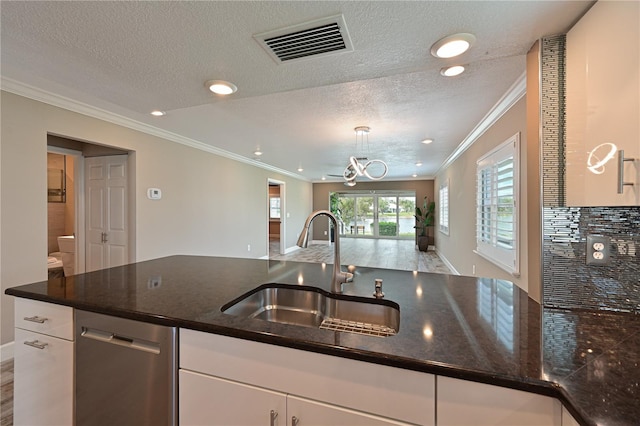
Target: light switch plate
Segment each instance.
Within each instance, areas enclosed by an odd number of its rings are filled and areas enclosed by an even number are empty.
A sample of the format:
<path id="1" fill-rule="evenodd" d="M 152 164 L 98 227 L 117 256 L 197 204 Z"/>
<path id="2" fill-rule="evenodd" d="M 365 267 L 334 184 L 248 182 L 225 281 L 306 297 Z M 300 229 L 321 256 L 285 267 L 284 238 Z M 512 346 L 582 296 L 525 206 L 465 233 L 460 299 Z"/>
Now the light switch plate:
<path id="1" fill-rule="evenodd" d="M 152 200 L 160 200 L 162 197 L 162 193 L 161 189 L 157 188 L 148 188 L 147 193 L 147 197 Z"/>
<path id="2" fill-rule="evenodd" d="M 609 237 L 598 235 L 587 235 L 586 260 L 587 265 L 604 265 L 609 263 L 610 253 L 610 241 Z"/>

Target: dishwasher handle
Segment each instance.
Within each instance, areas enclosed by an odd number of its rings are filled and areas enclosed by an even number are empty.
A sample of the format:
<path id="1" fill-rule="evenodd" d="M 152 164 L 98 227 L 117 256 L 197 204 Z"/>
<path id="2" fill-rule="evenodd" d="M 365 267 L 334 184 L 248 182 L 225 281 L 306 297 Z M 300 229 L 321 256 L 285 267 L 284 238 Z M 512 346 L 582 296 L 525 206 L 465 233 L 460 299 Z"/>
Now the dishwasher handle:
<path id="1" fill-rule="evenodd" d="M 81 337 L 89 338 L 94 340 L 138 350 L 155 354 L 160 354 L 160 344 L 156 342 L 147 341 L 101 330 L 86 327 L 82 327 Z"/>

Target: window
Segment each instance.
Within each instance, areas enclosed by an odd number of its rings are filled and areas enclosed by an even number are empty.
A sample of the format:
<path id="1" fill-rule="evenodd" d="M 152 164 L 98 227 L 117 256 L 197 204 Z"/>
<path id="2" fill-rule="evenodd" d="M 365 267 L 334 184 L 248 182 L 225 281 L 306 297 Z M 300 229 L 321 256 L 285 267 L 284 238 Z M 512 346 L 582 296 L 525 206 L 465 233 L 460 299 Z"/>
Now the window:
<path id="1" fill-rule="evenodd" d="M 519 134 L 516 134 L 477 161 L 477 217 L 476 228 L 477 248 L 476 252 L 504 269 L 516 275 L 519 271 L 519 246 L 518 241 L 519 205 Z"/>
<path id="2" fill-rule="evenodd" d="M 330 202 L 331 210 L 338 220 L 338 231 L 340 236 L 350 238 L 378 238 L 401 239 L 415 239 L 416 231 L 414 227 L 416 223 L 414 215 L 416 204 L 415 192 L 405 191 L 392 191 L 378 190 L 372 195 L 371 191 L 354 191 L 334 192 L 330 193 Z"/>
<path id="3" fill-rule="evenodd" d="M 270 200 L 270 210 L 269 217 L 272 218 L 279 218 L 281 217 L 280 206 L 280 197 L 271 197 Z"/>
<path id="4" fill-rule="evenodd" d="M 439 229 L 443 234 L 449 235 L 449 185 L 447 181 L 441 185 L 439 191 L 439 218 L 438 216 Z"/>

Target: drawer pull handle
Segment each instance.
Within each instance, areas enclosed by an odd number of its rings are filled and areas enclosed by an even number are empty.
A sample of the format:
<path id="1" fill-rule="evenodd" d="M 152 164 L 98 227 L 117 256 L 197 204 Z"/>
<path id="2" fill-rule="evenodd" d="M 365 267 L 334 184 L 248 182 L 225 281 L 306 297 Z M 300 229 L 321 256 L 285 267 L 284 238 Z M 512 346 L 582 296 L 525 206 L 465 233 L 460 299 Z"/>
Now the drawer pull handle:
<path id="1" fill-rule="evenodd" d="M 28 317 L 24 317 L 24 320 L 41 324 L 42 324 L 49 319 L 45 317 L 40 317 L 36 315 L 37 316 Z"/>
<path id="2" fill-rule="evenodd" d="M 47 345 L 48 347 L 48 343 L 44 343 L 37 341 L 39 340 L 35 340 L 33 341 L 25 341 L 24 344 L 41 350 L 46 348 Z"/>
<path id="3" fill-rule="evenodd" d="M 81 337 L 95 340 L 111 344 L 128 347 L 134 349 L 155 354 L 160 354 L 160 343 L 142 340 L 143 339 L 132 338 L 96 329 L 91 329 L 86 327 L 82 327 Z"/>
<path id="4" fill-rule="evenodd" d="M 300 419 L 295 416 L 292 416 L 291 421 L 291 426 L 298 426 L 299 420 Z"/>
<path id="5" fill-rule="evenodd" d="M 276 420 L 278 416 L 278 412 L 274 410 L 271 410 L 270 413 L 270 426 L 276 426 Z"/>

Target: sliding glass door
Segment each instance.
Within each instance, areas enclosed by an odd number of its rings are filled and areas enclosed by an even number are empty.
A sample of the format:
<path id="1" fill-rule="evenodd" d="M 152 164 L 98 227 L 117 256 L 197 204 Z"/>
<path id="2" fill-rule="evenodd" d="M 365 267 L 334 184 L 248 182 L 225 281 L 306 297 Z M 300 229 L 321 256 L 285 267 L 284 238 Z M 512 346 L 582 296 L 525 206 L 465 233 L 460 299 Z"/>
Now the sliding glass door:
<path id="1" fill-rule="evenodd" d="M 409 239 L 415 236 L 414 226 L 415 222 L 413 215 L 415 208 L 415 193 L 383 193 L 377 194 L 350 192 L 332 193 L 332 209 L 339 219 L 339 232 L 342 237 L 353 238 L 386 238 L 397 239 L 404 238 Z"/>

